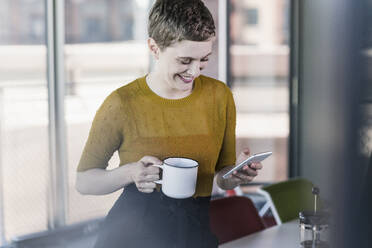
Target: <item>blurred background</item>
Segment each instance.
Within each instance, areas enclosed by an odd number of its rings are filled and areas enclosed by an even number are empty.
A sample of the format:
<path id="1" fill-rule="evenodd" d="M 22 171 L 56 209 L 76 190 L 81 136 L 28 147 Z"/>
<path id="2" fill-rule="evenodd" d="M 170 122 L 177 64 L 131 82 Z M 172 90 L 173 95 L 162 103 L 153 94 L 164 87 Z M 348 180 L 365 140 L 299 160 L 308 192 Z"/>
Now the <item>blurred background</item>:
<path id="1" fill-rule="evenodd" d="M 146 45 L 147 33 L 147 16 L 153 0 L 71 0 L 59 1 L 37 0 L 1 0 L 0 5 L 0 246 L 10 244 L 14 241 L 31 239 L 33 234 L 50 232 L 56 229 L 84 224 L 83 232 L 89 232 L 91 220 L 103 218 L 121 192 L 103 196 L 82 196 L 74 188 L 76 168 L 96 110 L 107 95 L 115 89 L 147 73 L 153 64 Z M 372 6 L 370 0 L 365 0 L 334 7 L 335 0 L 326 4 L 316 0 L 311 3 L 291 0 L 232 0 L 228 1 L 206 0 L 206 4 L 213 14 L 218 30 L 218 39 L 205 74 L 223 80 L 232 89 L 237 107 L 237 151 L 248 145 L 253 153 L 270 150 L 274 155 L 264 162 L 264 168 L 253 184 L 241 187 L 241 193 L 254 196 L 255 187 L 299 176 L 308 177 L 325 188 L 331 173 L 323 166 L 333 164 L 335 157 L 341 163 L 358 158 L 358 166 L 352 170 L 362 178 L 372 149 L 372 69 Z M 63 31 L 63 43 L 56 42 L 51 51 L 50 37 L 58 37 L 59 31 Z M 118 157 L 115 153 L 110 162 L 110 169 L 118 166 Z M 350 157 L 343 159 L 337 153 L 350 149 Z M 225 195 L 224 191 L 214 188 L 213 195 Z M 58 25 L 48 30 L 53 19 Z M 57 84 L 52 86 L 53 75 L 62 75 L 53 81 Z M 356 12 L 346 12 L 349 7 Z"/>

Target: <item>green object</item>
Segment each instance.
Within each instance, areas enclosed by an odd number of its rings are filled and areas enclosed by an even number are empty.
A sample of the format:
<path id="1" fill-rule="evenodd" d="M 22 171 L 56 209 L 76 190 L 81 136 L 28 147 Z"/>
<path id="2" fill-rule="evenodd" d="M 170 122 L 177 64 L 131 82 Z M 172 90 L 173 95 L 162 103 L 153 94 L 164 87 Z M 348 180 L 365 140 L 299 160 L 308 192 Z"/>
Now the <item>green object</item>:
<path id="1" fill-rule="evenodd" d="M 258 191 L 266 197 L 268 206 L 265 210 L 265 212 L 270 208 L 272 212 L 277 223 L 278 224 L 292 220 L 298 218 L 299 212 L 307 210 L 308 211 L 314 211 L 314 195 L 312 194 L 313 184 L 309 181 L 305 179 L 301 178 L 296 178 L 263 187 Z M 265 214 L 260 211 L 260 215 Z"/>

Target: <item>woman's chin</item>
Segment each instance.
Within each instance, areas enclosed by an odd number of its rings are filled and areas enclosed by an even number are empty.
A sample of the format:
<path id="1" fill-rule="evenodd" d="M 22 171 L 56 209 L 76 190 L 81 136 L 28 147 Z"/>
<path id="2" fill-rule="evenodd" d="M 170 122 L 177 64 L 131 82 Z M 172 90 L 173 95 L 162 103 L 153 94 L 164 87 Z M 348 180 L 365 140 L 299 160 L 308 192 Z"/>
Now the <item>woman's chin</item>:
<path id="1" fill-rule="evenodd" d="M 179 89 L 183 91 L 189 91 L 193 89 L 193 84 L 192 82 L 190 83 L 184 83 L 180 85 Z"/>

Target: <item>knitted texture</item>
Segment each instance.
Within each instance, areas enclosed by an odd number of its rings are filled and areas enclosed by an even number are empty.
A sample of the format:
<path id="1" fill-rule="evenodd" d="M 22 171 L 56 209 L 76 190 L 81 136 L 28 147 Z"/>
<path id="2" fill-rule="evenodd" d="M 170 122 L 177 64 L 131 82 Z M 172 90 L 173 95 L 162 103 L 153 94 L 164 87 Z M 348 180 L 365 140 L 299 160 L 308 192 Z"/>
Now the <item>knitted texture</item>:
<path id="1" fill-rule="evenodd" d="M 88 139 L 85 145 L 77 170 L 81 172 L 94 168 L 106 168 L 113 153 L 118 150 L 120 161 L 120 166 L 140 160 L 145 155 L 154 156 L 162 160 L 168 157 L 187 157 L 198 161 L 199 165 L 196 192 L 194 196 L 210 196 L 212 188 L 214 173 L 226 166 L 235 164 L 235 137 L 236 115 L 235 105 L 231 91 L 226 85 L 219 81 L 205 76 L 200 76 L 194 80 L 194 89 L 190 95 L 181 99 L 166 99 L 156 95 L 148 86 L 144 76 L 112 92 L 104 101 L 98 110 L 92 124 Z"/>

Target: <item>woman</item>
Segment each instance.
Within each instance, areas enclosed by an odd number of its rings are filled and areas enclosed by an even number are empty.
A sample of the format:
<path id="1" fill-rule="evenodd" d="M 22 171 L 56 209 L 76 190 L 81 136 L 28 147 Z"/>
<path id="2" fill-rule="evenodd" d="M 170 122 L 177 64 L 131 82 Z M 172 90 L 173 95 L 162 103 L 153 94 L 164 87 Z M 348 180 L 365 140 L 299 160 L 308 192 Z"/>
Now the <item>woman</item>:
<path id="1" fill-rule="evenodd" d="M 235 106 L 232 94 L 228 87 L 221 82 L 199 74 L 207 64 L 215 37 L 215 28 L 212 16 L 201 0 L 157 0 L 150 11 L 148 30 L 149 35 L 148 46 L 155 60 L 155 69 L 148 74 L 116 90 L 109 95 L 96 113 L 78 168 L 76 189 L 83 194 L 107 194 L 124 188 L 123 192 L 110 211 L 102 227 L 95 247 L 217 247 L 218 241 L 210 231 L 209 225 L 208 210 L 214 175 L 218 184 L 222 189 L 232 189 L 240 184 L 250 182 L 257 174 L 256 170 L 263 168 L 260 163 L 251 165 L 252 169 L 247 167 L 224 180 L 221 176 L 235 165 Z M 159 168 L 151 165 L 161 164 L 166 157 L 187 157 L 198 161 L 199 167 L 195 196 L 184 199 L 173 199 L 165 196 L 153 182 L 159 179 Z M 104 170 L 114 151 L 119 151 L 120 166 L 113 170 Z M 249 152 L 246 148 L 238 158 L 237 163 L 248 157 Z"/>

